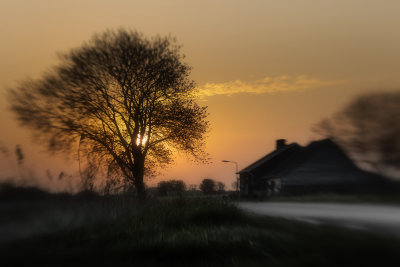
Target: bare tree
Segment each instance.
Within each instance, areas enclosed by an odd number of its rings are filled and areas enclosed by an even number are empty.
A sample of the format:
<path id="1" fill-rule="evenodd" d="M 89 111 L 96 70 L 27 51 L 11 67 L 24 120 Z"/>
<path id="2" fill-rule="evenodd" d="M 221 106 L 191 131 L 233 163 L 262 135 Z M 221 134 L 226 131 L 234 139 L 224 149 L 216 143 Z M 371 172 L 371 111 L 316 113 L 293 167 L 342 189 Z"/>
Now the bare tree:
<path id="1" fill-rule="evenodd" d="M 53 68 L 51 72 L 44 74 L 41 79 L 22 82 L 15 88 L 9 91 L 11 108 L 23 125 L 32 129 L 39 141 L 47 144 L 50 151 L 71 151 L 76 149 L 79 141 L 82 153 L 89 155 L 95 155 L 128 181 L 133 184 L 140 198 L 145 198 L 144 175 L 152 172 L 157 167 L 170 163 L 174 150 L 183 150 L 198 160 L 205 160 L 205 155 L 202 149 L 208 127 L 206 107 L 202 107 L 195 103 L 195 84 L 189 77 L 190 67 L 182 62 L 183 56 L 174 39 L 159 37 L 149 39 L 136 32 L 121 29 L 117 31 L 109 31 L 95 36 L 87 43 L 60 56 L 61 63 Z"/>
<path id="2" fill-rule="evenodd" d="M 385 92 L 383 93 L 373 93 L 359 96 L 352 101 L 342 110 L 330 118 L 322 121 L 316 126 L 314 130 L 319 133 L 334 140 L 355 157 L 360 162 L 368 164 L 378 172 L 383 172 L 387 166 L 400 169 L 400 92 Z"/>

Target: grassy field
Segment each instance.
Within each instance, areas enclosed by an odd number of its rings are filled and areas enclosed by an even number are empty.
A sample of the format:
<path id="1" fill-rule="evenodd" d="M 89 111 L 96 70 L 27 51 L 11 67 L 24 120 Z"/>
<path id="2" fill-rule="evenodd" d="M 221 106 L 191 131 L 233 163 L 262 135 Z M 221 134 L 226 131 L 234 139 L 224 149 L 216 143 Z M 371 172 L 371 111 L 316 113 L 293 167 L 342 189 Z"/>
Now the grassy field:
<path id="1" fill-rule="evenodd" d="M 0 249 L 1 259 L 0 266 L 15 266 L 19 265 L 36 266 L 400 266 L 400 240 L 388 237 L 383 237 L 364 232 L 313 225 L 273 218 L 255 216 L 244 213 L 232 204 L 216 199 L 177 199 L 165 201 L 152 201 L 145 203 L 132 203 L 124 208 L 127 209 L 110 220 L 92 221 L 84 226 L 35 236 L 1 245 Z"/>

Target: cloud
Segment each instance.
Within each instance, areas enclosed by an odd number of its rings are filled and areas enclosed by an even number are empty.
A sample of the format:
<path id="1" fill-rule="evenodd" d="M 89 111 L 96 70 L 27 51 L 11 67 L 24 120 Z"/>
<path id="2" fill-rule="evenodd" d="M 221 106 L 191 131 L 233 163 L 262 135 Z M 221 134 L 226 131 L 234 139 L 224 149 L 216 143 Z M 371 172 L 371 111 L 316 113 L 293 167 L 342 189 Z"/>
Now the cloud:
<path id="1" fill-rule="evenodd" d="M 207 83 L 204 85 L 199 87 L 199 95 L 201 98 L 219 95 L 230 95 L 242 93 L 257 94 L 261 94 L 288 91 L 296 91 L 300 90 L 317 88 L 338 83 L 333 81 L 326 81 L 316 78 L 312 78 L 306 75 L 300 75 L 294 77 L 283 75 L 284 76 L 272 77 L 268 77 L 250 82 L 244 82 L 240 80 L 231 81 L 220 83 Z"/>

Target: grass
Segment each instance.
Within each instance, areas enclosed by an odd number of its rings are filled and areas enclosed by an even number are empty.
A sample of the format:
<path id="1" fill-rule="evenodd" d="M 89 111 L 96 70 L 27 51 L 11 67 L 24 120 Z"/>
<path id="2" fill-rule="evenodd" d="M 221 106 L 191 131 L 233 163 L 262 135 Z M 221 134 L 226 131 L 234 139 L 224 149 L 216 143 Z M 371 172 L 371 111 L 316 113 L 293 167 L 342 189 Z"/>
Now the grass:
<path id="1" fill-rule="evenodd" d="M 113 220 L 95 223 L 76 229 L 65 230 L 55 233 L 38 236 L 3 245 L 0 249 L 2 266 L 30 265 L 49 266 L 225 266 L 399 266 L 400 240 L 359 231 L 311 225 L 274 218 L 254 216 L 245 213 L 231 204 L 215 199 L 177 199 L 163 202 L 154 201 L 138 205 L 129 213 L 125 213 Z"/>

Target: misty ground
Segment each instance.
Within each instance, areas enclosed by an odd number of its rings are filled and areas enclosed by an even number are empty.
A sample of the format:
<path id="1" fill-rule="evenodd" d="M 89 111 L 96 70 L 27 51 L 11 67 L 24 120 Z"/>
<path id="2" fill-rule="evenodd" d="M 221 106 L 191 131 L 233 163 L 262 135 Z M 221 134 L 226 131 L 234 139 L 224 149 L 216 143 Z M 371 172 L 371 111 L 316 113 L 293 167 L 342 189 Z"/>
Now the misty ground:
<path id="1" fill-rule="evenodd" d="M 358 229 L 380 234 L 395 236 L 400 238 L 400 205 L 397 203 L 386 204 L 368 203 L 341 203 L 283 202 L 243 202 L 236 204 L 242 209 L 255 214 L 271 216 L 307 222 L 317 224 L 327 224 L 354 229 Z"/>
<path id="2" fill-rule="evenodd" d="M 145 202 L 138 202 L 133 198 L 125 196 L 113 197 L 83 196 L 77 197 L 63 196 L 61 197 L 47 197 L 37 200 L 2 200 L 0 207 L 0 228 L 2 239 L 0 246 L 0 266 L 32 265 L 49 266 L 189 266 L 399 266 L 400 262 L 398 255 L 400 239 L 382 235 L 321 225 L 314 225 L 246 213 L 231 202 L 217 198 L 173 198 L 155 199 Z"/>

